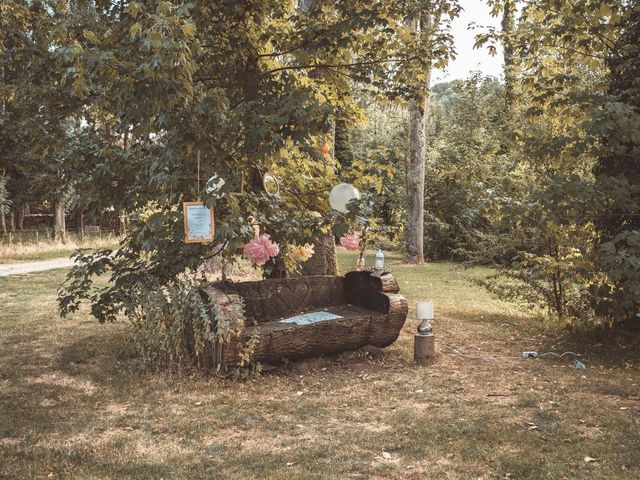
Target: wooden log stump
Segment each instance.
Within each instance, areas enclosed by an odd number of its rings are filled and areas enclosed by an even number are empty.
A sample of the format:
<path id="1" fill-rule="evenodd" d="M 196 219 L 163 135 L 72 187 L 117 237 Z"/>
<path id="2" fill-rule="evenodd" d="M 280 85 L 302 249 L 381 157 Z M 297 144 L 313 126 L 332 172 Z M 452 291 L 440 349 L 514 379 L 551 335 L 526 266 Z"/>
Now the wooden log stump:
<path id="1" fill-rule="evenodd" d="M 435 358 L 435 335 L 431 334 L 422 335 L 417 333 L 414 337 L 414 362 L 422 364 L 427 363 Z"/>

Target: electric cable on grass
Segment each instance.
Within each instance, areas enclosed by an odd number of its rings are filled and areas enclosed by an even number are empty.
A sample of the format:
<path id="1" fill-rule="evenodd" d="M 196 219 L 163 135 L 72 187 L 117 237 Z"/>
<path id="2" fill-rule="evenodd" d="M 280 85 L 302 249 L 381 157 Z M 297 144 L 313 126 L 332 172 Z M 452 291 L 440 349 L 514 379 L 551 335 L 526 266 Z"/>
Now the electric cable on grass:
<path id="1" fill-rule="evenodd" d="M 561 354 L 550 352 L 540 353 L 532 351 L 525 351 L 519 356 L 504 356 L 482 355 L 477 355 L 464 353 L 455 348 L 450 346 L 445 343 L 442 343 L 444 347 L 451 351 L 456 355 L 461 357 L 475 359 L 488 361 L 507 360 L 520 360 L 532 358 L 542 358 L 548 356 L 552 356 L 561 359 L 568 355 L 572 355 L 575 357 L 583 357 L 579 354 L 571 351 L 567 351 Z M 577 369 L 585 369 L 587 365 L 576 358 L 571 366 Z"/>

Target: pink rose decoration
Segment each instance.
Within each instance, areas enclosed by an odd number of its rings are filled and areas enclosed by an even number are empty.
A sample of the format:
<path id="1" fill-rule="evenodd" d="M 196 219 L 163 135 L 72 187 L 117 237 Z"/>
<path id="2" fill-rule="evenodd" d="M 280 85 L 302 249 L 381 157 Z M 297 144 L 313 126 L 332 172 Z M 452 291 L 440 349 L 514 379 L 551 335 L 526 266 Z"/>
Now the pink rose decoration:
<path id="1" fill-rule="evenodd" d="M 340 243 L 348 250 L 354 251 L 359 249 L 360 245 L 360 236 L 357 232 L 353 234 L 347 234 L 343 235 L 340 239 Z"/>
<path id="2" fill-rule="evenodd" d="M 279 251 L 279 246 L 270 240 L 270 235 L 266 234 L 262 234 L 252 240 L 244 247 L 243 252 L 251 261 L 254 265 L 261 266 L 265 264 L 270 258 L 278 255 Z"/>

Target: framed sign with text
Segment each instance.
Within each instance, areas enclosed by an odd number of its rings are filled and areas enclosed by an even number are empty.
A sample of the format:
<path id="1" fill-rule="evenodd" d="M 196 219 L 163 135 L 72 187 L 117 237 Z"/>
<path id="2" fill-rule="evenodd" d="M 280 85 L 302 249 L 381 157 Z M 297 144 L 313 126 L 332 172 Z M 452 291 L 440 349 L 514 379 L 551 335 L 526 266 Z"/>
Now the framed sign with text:
<path id="1" fill-rule="evenodd" d="M 185 237 L 185 243 L 209 243 L 214 241 L 214 212 L 201 202 L 183 202 L 184 225 Z"/>

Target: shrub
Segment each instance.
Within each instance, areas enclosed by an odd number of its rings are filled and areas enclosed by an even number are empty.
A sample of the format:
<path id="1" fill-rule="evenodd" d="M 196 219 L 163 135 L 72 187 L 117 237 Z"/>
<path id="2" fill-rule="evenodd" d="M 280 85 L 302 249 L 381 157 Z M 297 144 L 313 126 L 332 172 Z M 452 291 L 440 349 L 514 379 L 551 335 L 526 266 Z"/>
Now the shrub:
<path id="1" fill-rule="evenodd" d="M 212 300 L 208 304 L 203 301 L 196 282 L 191 280 L 181 279 L 162 286 L 154 285 L 145 285 L 136 296 L 135 301 L 136 307 L 132 309 L 128 318 L 131 325 L 132 340 L 144 368 L 190 371 L 197 370 L 207 372 L 220 370 L 219 355 L 221 347 L 237 341 L 244 325 L 243 303 L 236 302 L 222 308 Z M 229 371 L 235 375 L 259 372 L 259 366 L 251 364 L 251 356 L 259 338 L 257 334 L 239 349 L 237 362 Z"/>

